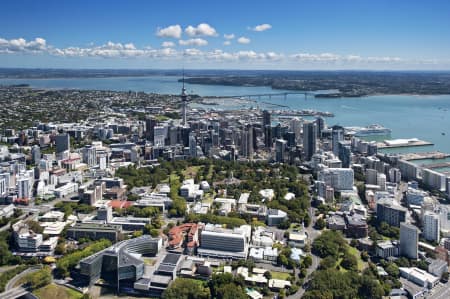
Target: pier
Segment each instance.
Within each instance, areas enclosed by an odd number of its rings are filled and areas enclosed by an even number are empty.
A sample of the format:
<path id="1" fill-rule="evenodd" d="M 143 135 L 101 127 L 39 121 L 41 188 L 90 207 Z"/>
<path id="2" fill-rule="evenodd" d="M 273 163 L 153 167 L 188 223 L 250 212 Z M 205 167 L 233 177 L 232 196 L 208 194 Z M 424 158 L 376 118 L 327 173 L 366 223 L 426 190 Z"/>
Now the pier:
<path id="1" fill-rule="evenodd" d="M 424 146 L 435 145 L 431 142 L 415 139 L 406 139 L 404 140 L 386 140 L 382 142 L 378 142 L 377 145 L 379 149 L 398 148 L 407 147 L 411 147 Z"/>
<path id="2" fill-rule="evenodd" d="M 408 153 L 402 154 L 400 155 L 401 159 L 409 161 L 414 160 L 433 159 L 433 160 L 444 159 L 450 157 L 450 154 L 437 151 L 431 151 L 433 152 L 413 153 Z"/>
<path id="3" fill-rule="evenodd" d="M 422 168 L 431 169 L 436 169 L 450 167 L 450 162 L 443 162 L 441 163 L 426 164 L 422 164 L 421 166 Z"/>

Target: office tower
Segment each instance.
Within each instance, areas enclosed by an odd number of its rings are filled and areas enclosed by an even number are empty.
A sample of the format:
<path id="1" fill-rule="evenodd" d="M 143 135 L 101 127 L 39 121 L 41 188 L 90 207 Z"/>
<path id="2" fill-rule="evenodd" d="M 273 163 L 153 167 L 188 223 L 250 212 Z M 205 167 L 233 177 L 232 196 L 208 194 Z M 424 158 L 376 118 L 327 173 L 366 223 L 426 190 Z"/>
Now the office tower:
<path id="1" fill-rule="evenodd" d="M 183 146 L 185 147 L 189 146 L 189 138 L 191 130 L 191 128 L 187 127 L 181 127 L 181 141 Z"/>
<path id="2" fill-rule="evenodd" d="M 426 211 L 423 217 L 423 234 L 425 239 L 429 241 L 433 241 L 434 242 L 439 243 L 440 239 L 440 221 L 439 217 L 440 216 L 435 213 L 428 211 Z"/>
<path id="3" fill-rule="evenodd" d="M 147 140 L 152 141 L 154 140 L 154 128 L 157 124 L 157 123 L 156 119 L 152 117 L 148 117 L 145 121 L 145 128 L 146 126 L 145 136 Z"/>
<path id="4" fill-rule="evenodd" d="M 296 141 L 295 134 L 294 132 L 287 132 L 285 136 L 287 142 L 287 146 L 290 147 L 294 147 L 296 145 Z"/>
<path id="5" fill-rule="evenodd" d="M 29 177 L 25 175 L 22 175 L 18 177 L 17 182 L 18 198 L 21 199 L 28 199 L 32 197 L 32 182 L 31 182 Z"/>
<path id="6" fill-rule="evenodd" d="M 190 157 L 197 157 L 197 144 L 195 135 L 192 132 L 189 137 L 189 153 Z"/>
<path id="7" fill-rule="evenodd" d="M 418 245 L 419 233 L 417 228 L 413 225 L 402 222 L 400 225 L 400 255 L 412 259 L 418 259 Z"/>
<path id="8" fill-rule="evenodd" d="M 320 116 L 316 118 L 315 121 L 317 128 L 317 134 L 319 138 L 320 138 L 325 127 L 325 121 L 323 117 Z"/>
<path id="9" fill-rule="evenodd" d="M 166 126 L 158 126 L 154 127 L 154 137 L 153 142 L 154 146 L 161 147 L 165 146 L 165 142 L 167 135 L 168 131 L 168 127 Z"/>
<path id="10" fill-rule="evenodd" d="M 56 153 L 62 153 L 62 152 L 70 150 L 70 136 L 67 134 L 58 134 L 60 135 L 56 135 L 55 139 L 56 149 Z"/>
<path id="11" fill-rule="evenodd" d="M 382 191 L 385 191 L 386 189 L 386 175 L 383 173 L 377 173 L 377 185 L 381 188 L 378 190 Z"/>
<path id="12" fill-rule="evenodd" d="M 396 183 L 400 183 L 401 181 L 401 173 L 399 169 L 397 168 L 390 168 L 388 172 L 388 178 L 389 182 Z"/>
<path id="13" fill-rule="evenodd" d="M 242 131 L 241 148 L 242 155 L 246 157 L 251 159 L 253 155 L 254 149 L 253 131 L 253 127 L 251 125 L 247 125 Z"/>
<path id="14" fill-rule="evenodd" d="M 169 126 L 169 131 L 168 136 L 169 134 L 168 141 L 169 145 L 175 145 L 179 143 L 180 138 L 179 134 L 180 135 L 179 127 L 175 126 L 171 126 L 170 128 Z"/>
<path id="15" fill-rule="evenodd" d="M 351 147 L 350 143 L 344 141 L 340 141 L 338 144 L 339 149 L 338 150 L 338 158 L 341 160 L 343 169 L 344 168 L 349 168 L 351 163 Z"/>
<path id="16" fill-rule="evenodd" d="M 31 152 L 32 160 L 33 164 L 37 164 L 40 160 L 41 158 L 41 154 L 40 147 L 38 145 L 34 145 L 32 148 Z"/>
<path id="17" fill-rule="evenodd" d="M 83 163 L 87 164 L 89 166 L 93 166 L 97 165 L 97 154 L 96 149 L 95 147 L 91 145 L 88 145 L 83 148 L 82 153 L 83 159 Z"/>
<path id="18" fill-rule="evenodd" d="M 313 122 L 305 122 L 303 125 L 303 148 L 305 155 L 305 159 L 306 161 L 310 161 L 312 156 L 316 151 L 317 135 L 317 128 L 315 123 Z"/>
<path id="19" fill-rule="evenodd" d="M 335 156 L 338 156 L 339 154 L 339 142 L 344 140 L 344 128 L 336 125 L 332 127 L 332 149 Z"/>
<path id="20" fill-rule="evenodd" d="M 271 148 L 273 144 L 272 143 L 272 127 L 268 125 L 267 124 L 264 128 L 264 141 L 265 147 L 269 149 Z"/>
<path id="21" fill-rule="evenodd" d="M 301 139 L 301 136 L 302 122 L 300 118 L 295 117 L 291 119 L 289 127 L 289 130 L 295 134 L 295 141 L 296 143 L 300 143 Z"/>
<path id="22" fill-rule="evenodd" d="M 269 111 L 265 110 L 263 112 L 263 120 L 262 125 L 263 127 L 270 126 L 271 126 L 271 113 Z"/>
<path id="23" fill-rule="evenodd" d="M 276 162 L 283 163 L 285 160 L 285 154 L 287 141 L 282 139 L 277 139 L 275 143 L 275 158 Z"/>

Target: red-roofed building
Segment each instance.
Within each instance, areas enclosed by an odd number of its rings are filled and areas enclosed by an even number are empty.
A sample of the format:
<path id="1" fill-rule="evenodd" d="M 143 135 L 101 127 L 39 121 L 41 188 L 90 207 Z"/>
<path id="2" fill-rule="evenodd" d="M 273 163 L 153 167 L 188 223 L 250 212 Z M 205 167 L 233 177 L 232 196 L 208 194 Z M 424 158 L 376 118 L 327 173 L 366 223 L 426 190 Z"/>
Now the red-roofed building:
<path id="1" fill-rule="evenodd" d="M 169 236 L 169 249 L 173 250 L 176 249 L 182 248 L 185 243 L 185 245 L 187 250 L 190 254 L 194 252 L 195 248 L 199 246 L 199 231 L 200 225 L 195 223 L 187 223 L 179 226 L 176 226 L 171 229 L 168 234 Z"/>
<path id="2" fill-rule="evenodd" d="M 122 200 L 111 200 L 109 203 L 110 206 L 114 209 L 119 209 L 131 207 L 134 203 L 132 201 Z"/>

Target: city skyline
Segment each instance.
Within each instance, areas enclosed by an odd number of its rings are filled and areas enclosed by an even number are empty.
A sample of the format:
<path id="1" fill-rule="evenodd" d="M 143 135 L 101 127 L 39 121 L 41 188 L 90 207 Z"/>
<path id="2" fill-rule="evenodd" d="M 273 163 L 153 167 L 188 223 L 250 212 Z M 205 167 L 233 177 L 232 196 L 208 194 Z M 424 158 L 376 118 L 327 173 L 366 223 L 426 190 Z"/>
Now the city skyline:
<path id="1" fill-rule="evenodd" d="M 244 2 L 209 3 L 205 1 L 186 3 L 181 1 L 161 2 L 82 1 L 61 3 L 54 1 L 46 1 L 45 5 L 31 1 L 6 1 L 3 5 L 3 13 L 0 22 L 0 61 L 1 67 L 79 68 L 178 68 L 182 65 L 188 68 L 332 70 L 339 69 L 396 70 L 450 70 L 450 42 L 444 38 L 450 33 L 450 20 L 445 15 L 450 5 L 444 1 L 392 3 L 388 1 L 367 2 L 355 1 L 310 3 L 303 1 L 289 1 L 280 5 L 271 1 L 263 1 L 256 3 Z"/>

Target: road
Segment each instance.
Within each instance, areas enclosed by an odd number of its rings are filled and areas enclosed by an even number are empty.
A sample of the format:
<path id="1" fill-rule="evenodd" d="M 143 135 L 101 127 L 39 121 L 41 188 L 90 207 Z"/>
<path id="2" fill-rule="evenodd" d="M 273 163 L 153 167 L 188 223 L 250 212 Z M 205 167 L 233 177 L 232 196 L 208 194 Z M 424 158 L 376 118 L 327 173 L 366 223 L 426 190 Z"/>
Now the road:
<path id="1" fill-rule="evenodd" d="M 6 291 L 0 294 L 0 298 L 5 299 L 15 299 L 20 297 L 28 293 L 28 290 L 21 286 L 19 286 Z"/>
<path id="2" fill-rule="evenodd" d="M 14 277 L 6 284 L 5 289 L 7 291 L 13 289 L 15 286 L 19 281 L 22 278 L 28 274 L 33 273 L 42 269 L 42 265 L 37 265 L 39 266 L 35 266 L 31 267 L 20 273 Z"/>
<path id="3" fill-rule="evenodd" d="M 304 287 L 308 283 L 311 278 L 311 274 L 315 271 L 316 271 L 318 267 L 320 264 L 320 258 L 312 253 L 311 252 L 312 261 L 312 265 L 307 270 L 307 277 L 304 282 L 303 286 L 300 288 L 298 292 L 294 294 L 287 297 L 287 298 L 292 299 L 294 299 L 301 298 L 304 294 L 306 290 Z M 312 207 L 310 207 L 308 212 L 310 216 L 311 222 L 309 226 L 305 228 L 306 233 L 308 237 L 310 244 L 321 234 L 321 231 L 314 228 L 314 225 L 316 221 L 316 217 L 315 215 L 316 209 Z"/>

